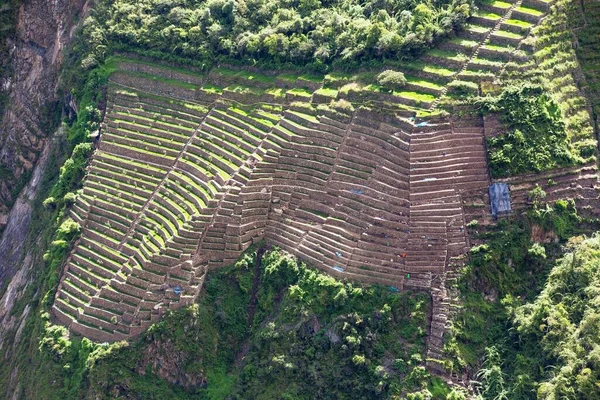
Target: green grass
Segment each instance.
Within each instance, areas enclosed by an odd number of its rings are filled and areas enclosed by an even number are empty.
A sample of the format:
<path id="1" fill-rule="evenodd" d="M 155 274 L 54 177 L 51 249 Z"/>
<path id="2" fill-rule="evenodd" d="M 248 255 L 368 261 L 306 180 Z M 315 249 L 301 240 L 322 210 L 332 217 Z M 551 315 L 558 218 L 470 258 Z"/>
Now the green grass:
<path id="1" fill-rule="evenodd" d="M 153 81 L 160 82 L 186 89 L 193 90 L 197 89 L 198 87 L 197 85 L 182 81 L 174 79 L 159 76 L 141 72 L 136 72 L 121 70 L 120 72 L 127 75 L 137 77 L 148 79 Z"/>
<path id="2" fill-rule="evenodd" d="M 459 52 L 451 50 L 447 50 L 433 49 L 428 52 L 426 56 L 431 56 L 441 58 L 448 60 L 454 61 L 460 63 L 465 62 L 470 58 L 466 54 Z"/>
<path id="3" fill-rule="evenodd" d="M 524 28 L 529 28 L 533 26 L 533 24 L 529 22 L 521 20 L 515 19 L 509 19 L 503 22 L 507 24 Z"/>
<path id="4" fill-rule="evenodd" d="M 515 11 L 521 12 L 527 14 L 535 16 L 542 16 L 544 13 L 538 10 L 522 6 L 515 8 Z"/>
<path id="5" fill-rule="evenodd" d="M 490 12 L 482 10 L 478 10 L 474 15 L 478 17 L 480 17 L 493 20 L 498 20 L 502 17 L 501 16 L 492 12 Z"/>
<path id="6" fill-rule="evenodd" d="M 507 9 L 511 7 L 512 5 L 513 4 L 501 1 L 493 1 L 492 3 L 488 3 L 492 6 L 500 8 Z"/>
<path id="7" fill-rule="evenodd" d="M 238 84 L 234 85 L 230 85 L 223 90 L 230 91 L 236 93 L 260 95 L 264 93 L 264 90 L 254 87 L 250 87 Z"/>
<path id="8" fill-rule="evenodd" d="M 182 74 L 201 78 L 205 75 L 200 72 L 196 72 L 192 70 L 183 68 L 174 67 L 170 65 L 149 61 L 145 59 L 137 59 L 119 55 L 114 55 L 116 56 L 112 56 L 106 60 L 105 65 L 117 65 L 121 63 L 128 63 L 132 64 L 145 65 L 157 68 L 164 70 L 176 72 Z"/>
<path id="9" fill-rule="evenodd" d="M 284 73 L 284 74 L 277 75 L 277 78 L 288 82 L 294 82 L 298 79 L 299 75 L 299 74 L 288 73 Z"/>
<path id="10" fill-rule="evenodd" d="M 209 84 L 204 84 L 200 89 L 208 93 L 217 94 L 222 94 L 223 90 L 223 88 Z"/>
<path id="11" fill-rule="evenodd" d="M 450 40 L 451 43 L 465 47 L 471 49 L 475 47 L 480 43 L 478 42 L 473 40 L 467 39 L 455 38 Z"/>
<path id="12" fill-rule="evenodd" d="M 496 36 L 517 39 L 523 39 L 523 36 L 519 34 L 514 33 L 509 31 L 499 30 L 497 30 L 491 35 Z"/>
<path id="13" fill-rule="evenodd" d="M 298 79 L 315 83 L 322 83 L 324 76 L 322 75 L 317 75 L 307 74 L 303 74 L 305 75 L 301 75 Z"/>
<path id="14" fill-rule="evenodd" d="M 333 89 L 327 88 L 321 88 L 317 90 L 316 89 L 315 94 L 317 94 L 329 97 L 336 98 L 338 93 L 338 91 Z"/>
<path id="15" fill-rule="evenodd" d="M 397 92 L 394 92 L 394 96 L 395 95 L 413 100 L 426 102 L 430 102 L 435 101 L 436 97 L 430 94 L 414 92 L 410 91 L 401 91 Z"/>
<path id="16" fill-rule="evenodd" d="M 471 61 L 475 64 L 486 65 L 491 66 L 495 66 L 500 67 L 504 65 L 504 62 L 491 60 L 483 58 L 476 57 Z"/>
<path id="17" fill-rule="evenodd" d="M 505 53 L 509 53 L 513 51 L 514 51 L 514 47 L 498 45 L 491 44 L 487 44 L 480 47 L 482 48 Z"/>
<path id="18" fill-rule="evenodd" d="M 285 96 L 285 89 L 279 88 L 269 88 L 265 90 L 265 93 L 273 95 L 276 98 L 284 98 Z"/>
<path id="19" fill-rule="evenodd" d="M 464 29 L 470 31 L 478 33 L 482 33 L 487 32 L 491 30 L 491 27 L 480 26 L 480 25 L 467 24 Z"/>
<path id="20" fill-rule="evenodd" d="M 441 76 L 442 77 L 450 77 L 457 72 L 453 70 L 445 67 L 434 65 L 430 63 L 416 62 L 405 63 L 404 67 L 408 69 L 417 71 L 422 70 L 422 71 Z"/>
<path id="21" fill-rule="evenodd" d="M 215 67 L 211 71 L 220 75 L 235 78 L 240 78 L 245 80 L 266 83 L 274 83 L 275 79 L 274 77 L 254 72 L 243 70 L 239 70 L 222 67 Z"/>
<path id="22" fill-rule="evenodd" d="M 309 98 L 312 96 L 312 92 L 302 88 L 292 88 L 294 89 L 289 89 L 287 92 L 292 94 L 298 96 Z"/>
<path id="23" fill-rule="evenodd" d="M 406 77 L 406 78 L 409 83 L 428 88 L 438 90 L 442 90 L 444 86 L 432 81 L 425 80 L 421 78 L 415 77 Z"/>

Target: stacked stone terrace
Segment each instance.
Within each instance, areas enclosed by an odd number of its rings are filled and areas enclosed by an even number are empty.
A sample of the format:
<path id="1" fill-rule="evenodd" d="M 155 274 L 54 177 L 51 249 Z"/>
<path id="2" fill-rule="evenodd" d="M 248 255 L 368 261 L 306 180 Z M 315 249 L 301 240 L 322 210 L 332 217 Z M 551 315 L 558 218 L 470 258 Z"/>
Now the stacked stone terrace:
<path id="1" fill-rule="evenodd" d="M 509 3 L 497 1 L 483 9 L 460 36 L 424 56 L 420 63 L 406 66 L 408 90 L 390 95 L 380 94 L 369 97 L 397 107 L 395 112 L 382 114 L 355 106 L 357 111 L 319 111 L 311 105 L 346 98 L 360 104 L 366 99 L 341 90 L 338 84 L 309 77 L 291 78 L 220 69 L 206 77 L 141 62 L 123 62 L 120 70 L 111 77 L 110 95 L 100 143 L 71 216 L 83 226 L 82 234 L 67 262 L 53 308 L 55 318 L 75 332 L 98 341 L 113 341 L 136 336 L 168 310 L 190 303 L 198 295 L 207 269 L 232 264 L 247 247 L 263 239 L 338 277 L 408 289 L 432 290 L 434 299 L 433 335 L 439 339 L 428 356 L 437 358 L 446 317 L 444 281 L 468 246 L 464 223 L 486 214 L 488 177 L 485 158 L 483 121 L 430 120 L 415 126 L 414 110 L 433 107 L 451 80 L 484 80 L 502 69 L 505 62 L 520 55 L 514 51 L 547 9 L 547 3 L 537 0 Z"/>
<path id="2" fill-rule="evenodd" d="M 84 229 L 67 263 L 53 309 L 55 317 L 76 332 L 98 341 L 120 340 L 140 333 L 165 311 L 192 302 L 200 290 L 206 269 L 231 264 L 252 244 L 263 239 L 338 277 L 405 288 L 431 289 L 434 277 L 445 273 L 450 258 L 463 254 L 466 244 L 461 194 L 465 189 L 485 192 L 487 181 L 482 129 L 453 128 L 449 123 L 432 121 L 418 129 L 401 116 L 360 109 L 351 113 L 319 111 L 311 107 L 240 106 L 220 100 L 204 106 L 182 95 L 180 99 L 165 96 L 165 85 L 132 89 L 139 81 L 124 82 L 118 75 L 111 87 L 101 141 L 95 153 L 84 186 L 71 215 Z"/>

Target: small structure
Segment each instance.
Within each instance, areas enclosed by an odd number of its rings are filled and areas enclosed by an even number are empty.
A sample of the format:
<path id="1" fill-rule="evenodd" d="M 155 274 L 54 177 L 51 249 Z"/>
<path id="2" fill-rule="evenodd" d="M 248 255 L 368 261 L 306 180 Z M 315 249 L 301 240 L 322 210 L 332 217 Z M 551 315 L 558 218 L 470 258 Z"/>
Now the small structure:
<path id="1" fill-rule="evenodd" d="M 508 214 L 512 211 L 511 206 L 510 195 L 510 191 L 507 183 L 495 183 L 489 186 L 489 192 L 491 209 L 491 213 L 494 218 L 504 215 Z"/>

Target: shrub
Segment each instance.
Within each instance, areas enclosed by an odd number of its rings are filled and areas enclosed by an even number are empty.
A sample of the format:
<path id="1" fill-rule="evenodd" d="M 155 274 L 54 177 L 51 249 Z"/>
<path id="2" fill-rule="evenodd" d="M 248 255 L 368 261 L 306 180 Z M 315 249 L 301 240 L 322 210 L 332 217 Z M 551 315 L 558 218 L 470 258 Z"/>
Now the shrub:
<path id="1" fill-rule="evenodd" d="M 377 76 L 377 81 L 380 85 L 386 89 L 391 91 L 395 90 L 399 90 L 406 85 L 407 81 L 403 73 L 398 71 L 390 70 L 386 70 L 382 72 Z"/>
<path id="2" fill-rule="evenodd" d="M 547 170 L 562 166 L 572 165 L 578 160 L 572 154 L 559 105 L 547 95 L 542 87 L 534 85 L 509 86 L 498 97 L 481 99 L 475 102 L 480 104 L 485 112 L 499 113 L 501 120 L 510 128 L 506 134 L 487 139 L 490 164 L 490 174 L 495 178 Z"/>
<path id="3" fill-rule="evenodd" d="M 66 206 L 70 206 L 73 205 L 76 201 L 76 197 L 75 193 L 71 192 L 67 192 L 63 198 L 63 201 Z"/>
<path id="4" fill-rule="evenodd" d="M 478 220 L 474 219 L 475 220 L 472 220 L 468 223 L 465 225 L 469 228 L 470 228 L 474 229 L 478 227 Z"/>
<path id="5" fill-rule="evenodd" d="M 530 191 L 529 191 L 528 195 L 529 201 L 530 201 L 535 204 L 537 204 L 543 199 L 547 196 L 547 194 L 540 186 L 536 184 L 535 188 Z"/>
<path id="6" fill-rule="evenodd" d="M 84 175 L 90 155 L 92 154 L 93 148 L 92 143 L 81 143 L 76 145 L 70 158 L 66 160 L 60 170 L 59 180 L 52 190 L 52 195 L 57 198 L 62 198 L 65 194 L 79 185 Z"/>
<path id="7" fill-rule="evenodd" d="M 55 209 L 57 204 L 56 201 L 56 199 L 54 197 L 50 196 L 43 201 L 43 204 L 44 208 L 49 209 Z"/>
<path id="8" fill-rule="evenodd" d="M 528 250 L 529 255 L 537 258 L 546 259 L 546 252 L 544 246 L 541 245 L 537 243 L 534 243 Z"/>
<path id="9" fill-rule="evenodd" d="M 352 104 L 348 101 L 343 99 L 340 99 L 336 101 L 332 100 L 330 103 L 330 107 L 348 112 L 353 112 L 354 108 Z"/>
<path id="10" fill-rule="evenodd" d="M 447 86 L 448 91 L 446 92 L 450 95 L 460 97 L 468 97 L 477 95 L 479 90 L 477 83 L 468 81 L 462 81 L 457 80 L 450 82 Z"/>

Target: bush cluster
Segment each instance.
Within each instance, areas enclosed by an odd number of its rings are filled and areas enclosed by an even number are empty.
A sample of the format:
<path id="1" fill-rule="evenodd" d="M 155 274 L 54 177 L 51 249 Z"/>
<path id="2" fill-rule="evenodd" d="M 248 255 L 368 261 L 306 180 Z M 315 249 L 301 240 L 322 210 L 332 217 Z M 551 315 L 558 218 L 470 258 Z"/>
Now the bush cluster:
<path id="1" fill-rule="evenodd" d="M 346 66 L 376 58 L 398 58 L 417 53 L 430 46 L 439 38 L 459 28 L 472 13 L 473 5 L 472 0 L 449 0 L 414 2 L 404 0 L 368 1 L 346 0 L 289 0 L 278 2 L 263 0 L 123 0 L 110 1 L 98 1 L 96 13 L 84 21 L 84 30 L 92 51 L 82 61 L 83 67 L 94 68 L 106 54 L 108 48 L 114 43 L 151 52 L 155 55 L 160 53 L 191 59 L 209 61 L 219 57 L 252 60 L 262 59 L 274 64 L 289 62 L 298 65 L 326 65 L 335 62 Z"/>
<path id="2" fill-rule="evenodd" d="M 548 96 L 540 86 L 527 84 L 507 87 L 498 97 L 487 97 L 479 101 L 484 111 L 498 113 L 508 129 L 505 134 L 488 139 L 488 146 L 490 166 L 490 172 L 493 178 L 503 177 L 525 173 L 534 173 L 559 167 L 572 165 L 579 160 L 572 153 L 559 106 Z"/>

